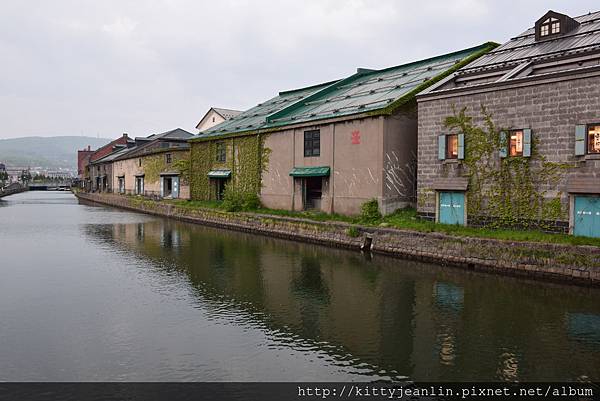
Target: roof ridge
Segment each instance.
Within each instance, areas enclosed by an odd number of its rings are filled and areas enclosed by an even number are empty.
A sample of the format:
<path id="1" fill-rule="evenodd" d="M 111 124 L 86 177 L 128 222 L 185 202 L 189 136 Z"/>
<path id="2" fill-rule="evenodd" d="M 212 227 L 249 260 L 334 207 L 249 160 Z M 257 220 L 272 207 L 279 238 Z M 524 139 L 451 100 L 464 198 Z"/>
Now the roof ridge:
<path id="1" fill-rule="evenodd" d="M 287 90 L 278 92 L 279 96 L 284 95 L 291 94 L 297 92 L 306 90 L 323 86 L 328 86 L 336 82 L 343 80 L 343 78 L 326 82 L 309 86 L 300 88 Z"/>
<path id="2" fill-rule="evenodd" d="M 510 41 L 521 38 L 523 38 L 531 36 L 535 36 L 535 32 L 531 33 L 525 33 L 533 29 L 535 29 L 535 25 L 531 27 L 528 27 L 525 31 L 518 35 L 510 38 Z M 576 20 L 576 19 L 585 17 L 591 15 L 596 14 L 600 14 L 600 10 L 598 11 L 590 12 L 587 14 L 580 15 L 575 17 L 569 17 L 571 18 Z M 586 21 L 576 21 L 582 24 L 588 24 L 600 20 L 600 16 L 597 17 Z M 552 11 L 554 10 L 549 10 Z M 580 33 L 583 34 L 585 33 Z"/>
<path id="3" fill-rule="evenodd" d="M 425 65 L 436 61 L 445 59 L 465 53 L 468 54 L 480 51 L 490 46 L 499 46 L 494 42 L 485 42 L 485 43 L 475 46 L 411 62 L 391 67 L 381 69 L 373 70 L 361 68 L 357 69 L 357 72 L 341 80 L 336 81 L 332 83 L 304 98 L 298 100 L 287 106 L 275 112 L 268 115 L 265 120 L 267 126 L 275 121 L 305 105 L 311 101 L 315 101 L 324 97 L 329 93 L 338 89 L 343 85 L 354 82 L 361 77 L 367 77 L 396 69 L 405 69 L 414 68 L 420 65 Z M 373 102 L 375 103 L 383 103 L 383 101 Z"/>
<path id="4" fill-rule="evenodd" d="M 415 65 L 428 63 L 439 59 L 445 58 L 467 52 L 471 52 L 482 49 L 488 46 L 493 45 L 498 46 L 499 44 L 493 41 L 489 41 L 476 46 L 474 46 L 460 50 L 447 53 L 423 59 L 407 63 L 381 69 L 372 70 L 363 74 L 365 76 L 371 75 L 403 67 L 409 67 Z"/>

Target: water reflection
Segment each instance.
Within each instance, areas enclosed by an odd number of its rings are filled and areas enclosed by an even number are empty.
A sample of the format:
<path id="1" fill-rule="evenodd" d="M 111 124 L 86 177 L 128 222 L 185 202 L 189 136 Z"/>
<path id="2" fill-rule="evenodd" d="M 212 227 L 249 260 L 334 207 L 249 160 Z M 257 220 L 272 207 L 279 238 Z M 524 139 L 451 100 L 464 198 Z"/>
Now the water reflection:
<path id="1" fill-rule="evenodd" d="M 177 280 L 186 280 L 202 303 L 211 305 L 214 318 L 232 317 L 231 324 L 262 326 L 271 333 L 271 348 L 284 350 L 288 347 L 319 352 L 320 358 L 325 358 L 340 366 L 349 366 L 360 374 L 376 377 L 409 377 L 416 380 L 571 380 L 584 375 L 596 380 L 600 380 L 600 322 L 600 295 L 597 290 L 538 283 L 466 272 L 378 256 L 369 261 L 355 253 L 202 227 L 160 219 L 155 219 L 143 223 L 102 225 L 92 224 L 83 227 L 86 237 L 110 244 L 147 261 L 146 268 L 156 269 L 166 279 L 178 272 Z"/>

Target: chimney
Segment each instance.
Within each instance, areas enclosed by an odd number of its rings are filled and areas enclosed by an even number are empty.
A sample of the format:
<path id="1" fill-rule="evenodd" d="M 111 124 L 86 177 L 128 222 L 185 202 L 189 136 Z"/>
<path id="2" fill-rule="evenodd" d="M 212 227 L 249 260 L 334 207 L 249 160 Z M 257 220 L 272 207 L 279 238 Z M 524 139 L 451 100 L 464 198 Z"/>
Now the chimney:
<path id="1" fill-rule="evenodd" d="M 86 150 L 91 151 L 91 145 L 88 145 L 88 149 Z"/>

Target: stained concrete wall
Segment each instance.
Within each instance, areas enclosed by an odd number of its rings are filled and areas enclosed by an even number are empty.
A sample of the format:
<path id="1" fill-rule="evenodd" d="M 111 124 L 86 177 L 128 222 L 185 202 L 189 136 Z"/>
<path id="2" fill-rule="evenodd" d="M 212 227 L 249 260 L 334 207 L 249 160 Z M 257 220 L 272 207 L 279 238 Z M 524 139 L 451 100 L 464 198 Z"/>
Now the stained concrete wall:
<path id="1" fill-rule="evenodd" d="M 164 158 L 166 153 L 172 154 L 172 163 L 161 170 L 161 172 L 172 172 L 175 170 L 173 165 L 177 160 L 189 158 L 189 149 L 181 150 L 172 149 L 168 152 L 163 152 L 135 157 L 127 159 L 119 160 L 113 162 L 112 171 L 113 192 L 118 192 L 118 177 L 124 176 L 125 180 L 125 194 L 135 194 L 135 181 L 136 175 L 144 174 L 144 168 L 148 159 L 159 156 Z M 146 178 L 144 180 L 144 191 L 149 196 L 160 196 L 160 178 L 153 182 Z M 180 177 L 179 199 L 190 199 L 190 184 Z M 141 168 L 139 164 L 140 158 L 142 161 Z"/>
<path id="2" fill-rule="evenodd" d="M 414 176 L 416 168 L 416 107 L 414 105 L 405 108 L 391 116 L 378 116 L 299 127 L 268 134 L 265 140 L 265 146 L 271 150 L 267 171 L 263 172 L 262 180 L 261 201 L 266 207 L 278 209 L 302 210 L 302 188 L 300 179 L 294 179 L 288 175 L 294 167 L 306 167 L 327 166 L 331 167 L 331 175 L 323 180 L 322 211 L 329 213 L 358 214 L 362 203 L 374 198 L 378 200 L 382 213 L 389 213 L 414 201 Z M 304 157 L 304 131 L 320 129 L 320 157 Z"/>

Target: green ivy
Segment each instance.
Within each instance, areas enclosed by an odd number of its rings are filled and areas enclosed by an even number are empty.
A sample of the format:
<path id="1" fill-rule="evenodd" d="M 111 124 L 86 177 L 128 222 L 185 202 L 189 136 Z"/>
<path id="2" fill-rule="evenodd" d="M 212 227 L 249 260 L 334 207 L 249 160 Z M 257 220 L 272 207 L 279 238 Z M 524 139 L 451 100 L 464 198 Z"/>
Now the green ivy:
<path id="1" fill-rule="evenodd" d="M 230 199 L 246 198 L 250 199 L 259 194 L 262 183 L 262 173 L 267 170 L 271 150 L 264 146 L 265 135 L 253 134 L 253 135 L 233 137 L 224 139 L 218 138 L 210 141 L 192 142 L 190 165 L 191 194 L 192 200 L 214 200 L 216 191 L 208 177 L 210 171 L 216 169 L 228 169 L 232 171 L 232 176 L 226 187 L 226 195 L 229 194 Z M 226 143 L 226 163 L 216 162 L 216 144 L 219 140 Z"/>
<path id="2" fill-rule="evenodd" d="M 572 165 L 565 163 L 550 162 L 537 151 L 538 139 L 532 136 L 531 157 L 499 157 L 500 148 L 508 148 L 508 135 L 503 140 L 501 133 L 505 128 L 497 128 L 486 108 L 482 104 L 481 111 L 484 121 L 483 128 L 474 124 L 472 117 L 466 115 L 466 107 L 445 119 L 445 127 L 464 133 L 465 145 L 464 173 L 468 178 L 467 207 L 469 215 L 475 217 L 491 217 L 485 220 L 488 225 L 494 227 L 516 226 L 526 228 L 546 228 L 549 222 L 568 218 L 568 206 L 561 203 L 561 191 L 552 197 L 545 188 L 555 187 Z"/>
<path id="3" fill-rule="evenodd" d="M 185 184 L 189 182 L 189 153 L 186 151 L 173 151 L 172 154 L 173 161 L 171 165 L 166 163 L 165 152 L 161 152 L 157 154 L 143 157 L 143 171 L 145 175 L 145 180 L 149 183 L 154 183 L 158 181 L 161 173 L 166 172 L 171 170 L 178 171 L 183 181 L 182 184 Z"/>
<path id="4" fill-rule="evenodd" d="M 378 203 L 376 199 L 372 199 L 365 202 L 361 204 L 361 221 L 365 223 L 370 223 L 372 224 L 380 220 L 382 216 L 380 212 Z"/>

